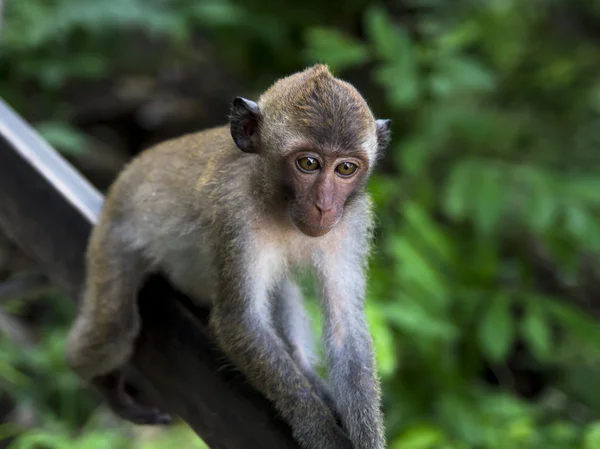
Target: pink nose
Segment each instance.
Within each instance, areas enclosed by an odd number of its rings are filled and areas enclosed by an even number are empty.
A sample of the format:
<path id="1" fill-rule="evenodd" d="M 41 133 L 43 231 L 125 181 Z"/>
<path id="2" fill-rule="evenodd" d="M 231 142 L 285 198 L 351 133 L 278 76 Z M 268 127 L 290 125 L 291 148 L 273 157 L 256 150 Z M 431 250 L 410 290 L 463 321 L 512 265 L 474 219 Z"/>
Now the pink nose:
<path id="1" fill-rule="evenodd" d="M 316 209 L 318 210 L 321 216 L 322 217 L 332 211 L 333 207 L 334 206 L 328 206 L 319 205 L 315 204 Z"/>

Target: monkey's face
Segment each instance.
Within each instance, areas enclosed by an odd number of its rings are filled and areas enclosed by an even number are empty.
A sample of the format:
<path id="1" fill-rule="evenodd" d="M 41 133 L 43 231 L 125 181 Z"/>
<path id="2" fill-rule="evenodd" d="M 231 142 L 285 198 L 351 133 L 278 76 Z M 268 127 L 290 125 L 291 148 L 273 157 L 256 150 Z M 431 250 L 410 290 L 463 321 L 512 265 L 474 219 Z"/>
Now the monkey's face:
<path id="1" fill-rule="evenodd" d="M 261 96 L 258 103 L 238 96 L 233 102 L 230 121 L 232 138 L 239 149 L 245 152 L 259 154 L 261 162 L 257 177 L 259 188 L 254 191 L 275 198 L 273 212 L 279 217 L 281 212 L 287 212 L 296 228 L 307 236 L 318 237 L 327 234 L 341 219 L 350 199 L 360 194 L 377 159 L 388 144 L 390 135 L 390 120 L 376 120 L 363 97 L 351 84 L 333 77 L 326 66 L 318 65 L 313 68 L 279 80 Z M 283 196 L 278 192 L 283 186 Z M 279 207 L 282 199 L 285 207 Z"/>
<path id="2" fill-rule="evenodd" d="M 323 152 L 301 150 L 286 157 L 282 173 L 282 177 L 289 215 L 296 228 L 304 234 L 311 237 L 318 237 L 327 234 L 339 221 L 343 215 L 345 205 L 353 193 L 364 187 L 368 171 L 369 162 L 368 158 L 360 153 L 350 156 L 324 154 Z"/>

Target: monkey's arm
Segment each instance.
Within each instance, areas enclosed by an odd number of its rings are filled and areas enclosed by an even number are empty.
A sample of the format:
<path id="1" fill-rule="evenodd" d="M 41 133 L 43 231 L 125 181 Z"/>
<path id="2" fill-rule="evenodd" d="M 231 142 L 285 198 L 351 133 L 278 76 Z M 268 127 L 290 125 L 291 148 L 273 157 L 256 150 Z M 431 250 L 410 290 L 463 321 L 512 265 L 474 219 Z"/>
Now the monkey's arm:
<path id="1" fill-rule="evenodd" d="M 324 308 L 324 332 L 325 344 L 330 366 L 329 380 L 333 390 L 333 395 L 344 428 L 355 445 L 355 449 L 383 449 L 385 445 L 383 417 L 380 408 L 380 387 L 375 362 L 372 338 L 368 328 L 364 308 L 365 283 L 364 258 L 361 254 L 342 251 L 327 258 L 319 277 L 322 285 Z"/>
<path id="2" fill-rule="evenodd" d="M 349 440 L 337 425 L 332 413 L 317 395 L 311 384 L 293 360 L 271 322 L 268 301 L 269 297 L 265 282 L 264 265 L 244 259 L 253 252 L 240 248 L 238 239 L 222 256 L 225 263 L 220 267 L 219 294 L 211 314 L 211 326 L 215 336 L 222 349 L 248 378 L 251 384 L 265 395 L 274 405 L 277 410 L 290 424 L 295 438 L 303 449 L 353 449 Z M 238 246 L 237 250 L 231 247 Z"/>
<path id="3" fill-rule="evenodd" d="M 337 421 L 339 419 L 328 383 L 320 377 L 316 370 L 317 357 L 315 355 L 315 348 L 312 325 L 308 314 L 304 307 L 302 294 L 298 285 L 290 279 L 284 279 L 276 288 L 273 293 L 273 320 L 280 336 L 288 346 L 290 354 L 302 372 L 310 381 L 321 399 L 334 413 Z"/>

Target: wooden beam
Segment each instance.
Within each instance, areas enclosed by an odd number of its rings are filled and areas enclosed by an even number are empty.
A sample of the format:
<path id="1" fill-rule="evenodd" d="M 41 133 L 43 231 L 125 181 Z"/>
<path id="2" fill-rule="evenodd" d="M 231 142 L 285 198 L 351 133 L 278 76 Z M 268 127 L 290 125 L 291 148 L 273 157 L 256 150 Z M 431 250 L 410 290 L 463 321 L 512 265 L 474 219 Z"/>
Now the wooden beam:
<path id="1" fill-rule="evenodd" d="M 212 449 L 298 449 L 290 435 L 289 427 L 278 418 L 269 403 L 248 385 L 243 376 L 228 366 L 225 356 L 217 349 L 209 337 L 205 326 L 206 312 L 192 309 L 190 300 L 174 290 L 162 277 L 157 276 L 149 281 L 139 294 L 143 326 L 131 368 L 151 385 L 149 393 L 156 405 L 166 411 L 180 416 Z M 0 228 L 28 254 L 52 280 L 74 298 L 78 298 L 84 275 L 84 253 L 91 228 L 98 218 L 104 198 L 86 180 L 5 103 L 0 99 Z"/>

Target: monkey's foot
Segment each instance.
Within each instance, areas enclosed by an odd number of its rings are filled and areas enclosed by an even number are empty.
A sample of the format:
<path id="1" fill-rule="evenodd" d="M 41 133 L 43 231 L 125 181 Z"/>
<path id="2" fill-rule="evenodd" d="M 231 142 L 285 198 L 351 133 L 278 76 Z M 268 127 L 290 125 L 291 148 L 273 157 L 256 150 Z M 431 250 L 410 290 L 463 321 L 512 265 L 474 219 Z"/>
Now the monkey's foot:
<path id="1" fill-rule="evenodd" d="M 154 425 L 169 424 L 173 421 L 170 415 L 162 412 L 156 408 L 144 406 L 136 402 L 126 391 L 126 380 L 124 375 L 120 373 L 113 373 L 94 379 L 93 383 L 100 391 L 108 403 L 111 410 L 121 418 L 139 425 Z"/>

